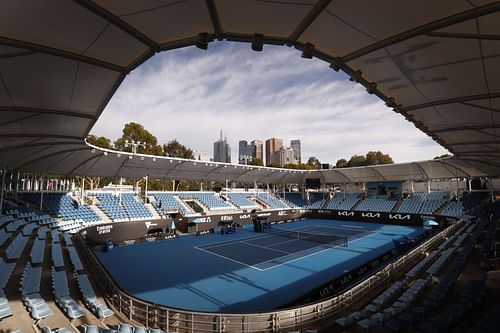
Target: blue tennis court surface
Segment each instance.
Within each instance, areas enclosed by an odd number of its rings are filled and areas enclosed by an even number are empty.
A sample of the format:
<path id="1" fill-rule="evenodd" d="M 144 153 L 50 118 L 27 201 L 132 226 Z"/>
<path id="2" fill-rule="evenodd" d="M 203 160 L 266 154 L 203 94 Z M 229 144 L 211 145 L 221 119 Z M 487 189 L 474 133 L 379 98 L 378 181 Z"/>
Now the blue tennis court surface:
<path id="1" fill-rule="evenodd" d="M 306 227 L 292 229 L 298 233 L 289 234 L 286 232 L 275 234 L 269 234 L 263 233 L 251 238 L 239 239 L 200 246 L 196 248 L 221 257 L 261 271 L 291 262 L 329 249 L 335 246 L 345 246 L 339 243 L 344 239 L 355 240 L 372 234 L 375 232 L 350 227 L 310 225 Z M 316 241 L 314 235 L 319 235 L 319 241 Z M 280 230 L 286 230 L 291 228 L 277 229 Z M 334 238 L 329 237 L 331 234 Z"/>
<path id="2" fill-rule="evenodd" d="M 196 311 L 219 312 L 248 312 L 272 310 L 288 304 L 346 272 L 356 268 L 393 248 L 392 240 L 404 236 L 416 236 L 423 232 L 422 228 L 329 220 L 310 219 L 278 225 L 282 229 L 348 236 L 348 247 L 320 243 L 306 238 L 268 234 L 264 233 L 258 234 L 248 229 L 239 229 L 235 234 L 225 235 L 218 233 L 198 237 L 189 235 L 177 239 L 117 247 L 108 253 L 95 250 L 97 256 L 120 287 L 131 295 L 157 304 Z"/>

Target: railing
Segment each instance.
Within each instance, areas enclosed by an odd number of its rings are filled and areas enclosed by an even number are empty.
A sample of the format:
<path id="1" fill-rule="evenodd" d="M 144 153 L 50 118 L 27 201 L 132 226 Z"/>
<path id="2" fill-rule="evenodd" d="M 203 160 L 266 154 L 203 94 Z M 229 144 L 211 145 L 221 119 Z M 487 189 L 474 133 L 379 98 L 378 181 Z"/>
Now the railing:
<path id="1" fill-rule="evenodd" d="M 148 327 L 156 327 L 171 332 L 280 332 L 301 329 L 315 325 L 321 320 L 330 317 L 361 299 L 368 293 L 402 272 L 404 268 L 421 258 L 422 254 L 437 246 L 447 236 L 452 233 L 463 224 L 463 221 L 458 221 L 414 249 L 385 266 L 375 273 L 346 290 L 329 299 L 299 307 L 262 313 L 236 314 L 195 312 L 170 308 L 163 306 L 146 302 L 129 295 L 120 289 L 92 252 L 86 245 L 79 232 L 75 237 L 76 243 L 84 254 L 87 267 L 91 269 L 105 291 L 107 300 L 120 312 L 130 320 L 140 323 Z"/>

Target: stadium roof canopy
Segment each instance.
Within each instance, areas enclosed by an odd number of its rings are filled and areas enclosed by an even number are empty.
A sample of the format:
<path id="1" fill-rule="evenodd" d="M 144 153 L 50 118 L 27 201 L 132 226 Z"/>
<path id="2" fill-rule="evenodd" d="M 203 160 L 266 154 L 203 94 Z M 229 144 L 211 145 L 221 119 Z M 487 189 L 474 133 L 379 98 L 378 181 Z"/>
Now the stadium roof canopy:
<path id="1" fill-rule="evenodd" d="M 500 2 L 476 0 L 419 1 L 301 0 L 205 0 L 163 1 L 51 0 L 2 1 L 0 8 L 0 168 L 67 175 L 110 175 L 137 177 L 147 174 L 161 178 L 257 181 L 264 182 L 294 182 L 310 175 L 320 175 L 323 180 L 342 182 L 393 179 L 420 179 L 500 175 Z M 158 52 L 193 45 L 203 48 L 214 39 L 249 42 L 257 50 L 263 43 L 296 47 L 298 56 L 321 58 L 334 70 L 343 71 L 385 102 L 389 112 L 396 111 L 455 155 L 452 159 L 367 168 L 358 168 L 305 173 L 263 168 L 249 169 L 244 167 L 170 159 L 120 155 L 84 145 L 84 139 L 127 74 Z"/>

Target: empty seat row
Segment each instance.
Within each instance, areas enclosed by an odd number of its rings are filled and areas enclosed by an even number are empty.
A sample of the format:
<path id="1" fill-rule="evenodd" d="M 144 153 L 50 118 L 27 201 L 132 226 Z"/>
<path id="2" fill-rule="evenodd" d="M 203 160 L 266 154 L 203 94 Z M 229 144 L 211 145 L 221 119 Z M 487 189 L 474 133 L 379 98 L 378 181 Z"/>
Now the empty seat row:
<path id="1" fill-rule="evenodd" d="M 44 256 L 45 250 L 45 240 L 41 240 L 37 238 L 35 238 L 30 254 L 30 262 L 33 264 L 39 264 L 43 263 Z"/>
<path id="2" fill-rule="evenodd" d="M 40 294 L 40 285 L 41 281 L 42 267 L 33 267 L 29 262 L 25 267 L 20 281 L 21 287 L 21 291 L 23 303 L 26 307 L 32 318 L 36 320 L 45 318 L 54 314 L 52 311 Z"/>
<path id="3" fill-rule="evenodd" d="M 64 262 L 62 252 L 61 244 L 59 243 L 52 243 L 51 255 L 52 265 L 55 267 L 64 267 Z"/>
<path id="4" fill-rule="evenodd" d="M 95 315 L 99 318 L 103 319 L 114 315 L 114 312 L 110 309 L 104 304 L 99 301 L 92 286 L 88 277 L 86 274 L 77 274 L 76 276 L 78 283 L 79 288 L 82 295 L 85 306 Z"/>
<path id="5" fill-rule="evenodd" d="M 78 272 L 84 269 L 75 247 L 70 246 L 72 247 L 67 247 L 67 249 L 69 253 L 69 255 L 74 271 Z"/>
<path id="6" fill-rule="evenodd" d="M 8 300 L 5 296 L 3 292 L 3 289 L 0 289 L 0 320 L 1 320 L 12 315 L 13 315 L 12 309 L 10 307 Z"/>
<path id="7" fill-rule="evenodd" d="M 63 311 L 67 317 L 73 320 L 77 318 L 81 317 L 85 315 L 85 310 L 71 297 L 68 286 L 67 282 L 66 271 L 55 271 L 54 266 L 52 269 L 52 283 L 53 291 L 56 303 Z"/>
<path id="8" fill-rule="evenodd" d="M 8 259 L 19 259 L 29 239 L 29 237 L 23 236 L 20 232 L 15 239 L 14 239 L 6 250 L 6 255 Z"/>
<path id="9" fill-rule="evenodd" d="M 7 263 L 0 260 L 0 289 L 4 289 L 7 284 L 10 278 L 15 267 L 16 263 Z"/>

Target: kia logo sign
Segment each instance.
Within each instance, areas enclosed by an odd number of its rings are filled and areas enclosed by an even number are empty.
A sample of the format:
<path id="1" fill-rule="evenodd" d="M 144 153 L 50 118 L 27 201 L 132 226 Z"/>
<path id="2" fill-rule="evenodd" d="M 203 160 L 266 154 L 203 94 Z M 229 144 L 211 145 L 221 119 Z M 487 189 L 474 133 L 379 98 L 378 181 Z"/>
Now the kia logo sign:
<path id="1" fill-rule="evenodd" d="M 406 220 L 410 220 L 411 218 L 411 216 L 407 214 L 408 215 L 396 214 L 389 214 L 389 219 Z"/>
<path id="2" fill-rule="evenodd" d="M 354 212 L 352 210 L 351 212 L 347 211 L 339 211 L 338 214 L 340 216 L 354 216 Z"/>
<path id="3" fill-rule="evenodd" d="M 380 218 L 380 213 L 373 213 L 369 212 L 367 213 L 362 213 L 362 217 L 375 218 Z"/>

